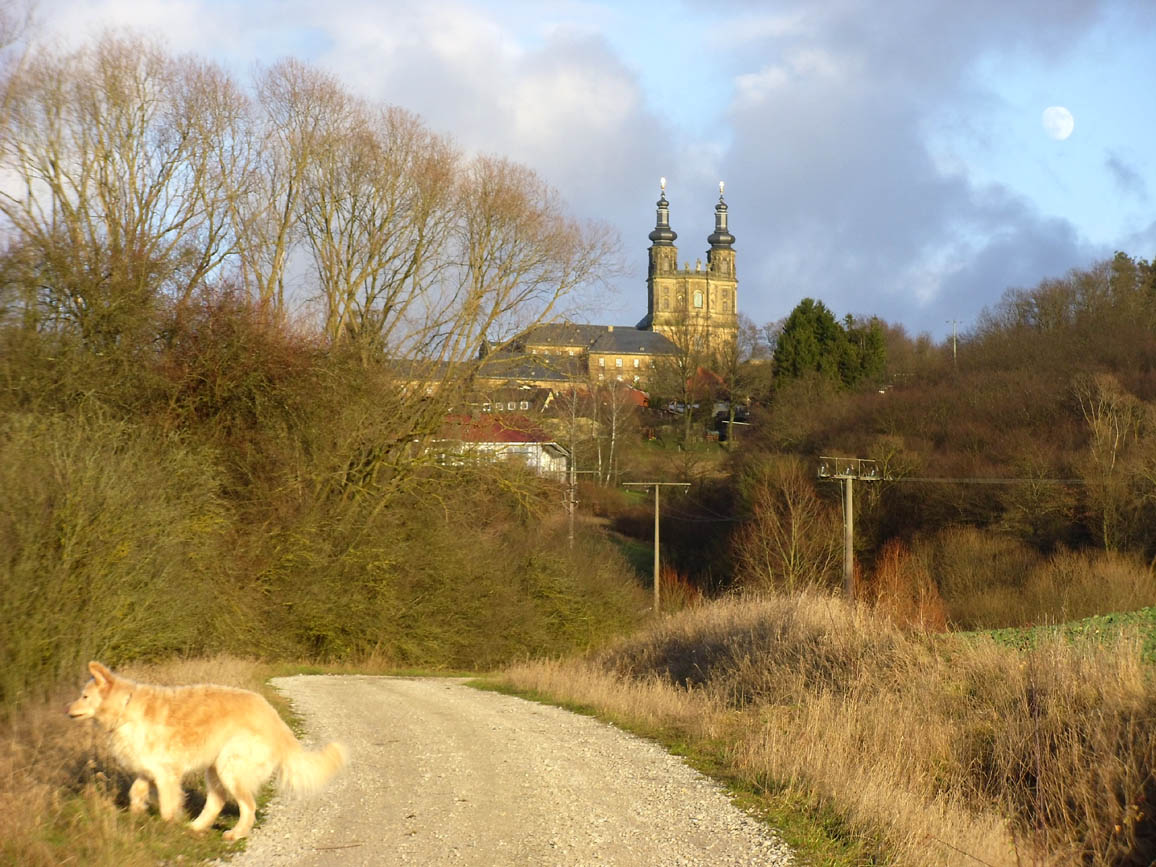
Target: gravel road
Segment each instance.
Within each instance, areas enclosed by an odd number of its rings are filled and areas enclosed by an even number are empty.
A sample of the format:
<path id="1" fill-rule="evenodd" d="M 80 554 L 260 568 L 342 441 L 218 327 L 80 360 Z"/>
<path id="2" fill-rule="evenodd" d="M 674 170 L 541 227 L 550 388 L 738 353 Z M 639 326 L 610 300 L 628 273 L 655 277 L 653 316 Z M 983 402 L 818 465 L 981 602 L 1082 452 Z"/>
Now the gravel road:
<path id="1" fill-rule="evenodd" d="M 793 862 L 786 846 L 768 829 L 733 806 L 719 787 L 652 743 L 595 720 L 552 707 L 474 689 L 448 679 L 350 676 L 299 676 L 272 681 L 305 719 L 308 744 L 340 739 L 350 750 L 351 764 L 321 796 L 303 802 L 277 796 L 243 852 L 226 862 L 233 867 L 277 865 L 394 865 L 785 865 Z"/>

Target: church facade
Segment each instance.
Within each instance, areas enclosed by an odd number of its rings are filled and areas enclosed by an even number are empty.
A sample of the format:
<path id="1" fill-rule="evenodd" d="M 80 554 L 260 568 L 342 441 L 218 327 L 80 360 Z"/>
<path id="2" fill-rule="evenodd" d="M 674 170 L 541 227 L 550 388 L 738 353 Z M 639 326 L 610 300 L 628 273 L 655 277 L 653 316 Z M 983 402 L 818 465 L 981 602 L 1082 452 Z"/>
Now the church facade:
<path id="1" fill-rule="evenodd" d="M 656 225 L 649 235 L 646 314 L 636 325 L 592 325 L 563 322 L 535 326 L 517 340 L 514 349 L 522 363 L 502 373 L 494 367 L 492 385 L 519 383 L 548 387 L 581 379 L 594 383 L 616 381 L 644 390 L 663 359 L 692 352 L 705 356 L 736 340 L 738 321 L 734 236 L 729 232 L 727 210 L 721 182 L 713 232 L 707 238 L 706 262 L 678 264 L 677 233 L 671 227 L 664 178 L 656 208 Z"/>

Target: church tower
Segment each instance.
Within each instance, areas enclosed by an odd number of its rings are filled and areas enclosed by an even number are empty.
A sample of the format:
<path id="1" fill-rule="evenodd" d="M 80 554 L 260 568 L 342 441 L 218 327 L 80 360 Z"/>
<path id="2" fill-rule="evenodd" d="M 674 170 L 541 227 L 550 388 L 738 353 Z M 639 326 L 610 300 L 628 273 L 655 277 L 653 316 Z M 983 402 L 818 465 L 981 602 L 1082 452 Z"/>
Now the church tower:
<path id="1" fill-rule="evenodd" d="M 734 236 L 728 231 L 727 208 L 723 195 L 724 185 L 720 182 L 720 197 L 715 209 L 715 230 L 707 239 L 710 247 L 706 254 L 706 268 L 698 259 L 693 268 L 687 262 L 680 269 L 677 259 L 676 234 L 669 225 L 669 204 L 665 195 L 665 179 L 662 179 L 655 228 L 649 235 L 651 242 L 647 282 L 648 314 L 638 327 L 664 334 L 679 346 L 718 350 L 737 337 L 737 279 L 735 265 Z"/>

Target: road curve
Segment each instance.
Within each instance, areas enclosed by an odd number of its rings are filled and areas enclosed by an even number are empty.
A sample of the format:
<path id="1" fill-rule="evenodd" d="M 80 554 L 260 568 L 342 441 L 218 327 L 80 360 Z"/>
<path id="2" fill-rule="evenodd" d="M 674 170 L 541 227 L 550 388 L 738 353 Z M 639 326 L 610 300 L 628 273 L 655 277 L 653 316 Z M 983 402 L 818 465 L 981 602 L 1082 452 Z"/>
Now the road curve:
<path id="1" fill-rule="evenodd" d="M 321 796 L 303 802 L 276 797 L 244 850 L 226 862 L 234 867 L 369 865 L 783 865 L 792 863 L 788 850 L 771 831 L 733 806 L 717 786 L 654 744 L 587 717 L 503 695 L 479 691 L 448 679 L 351 676 L 299 676 L 272 680 L 305 720 L 308 744 L 340 739 L 350 750 L 351 764 Z"/>

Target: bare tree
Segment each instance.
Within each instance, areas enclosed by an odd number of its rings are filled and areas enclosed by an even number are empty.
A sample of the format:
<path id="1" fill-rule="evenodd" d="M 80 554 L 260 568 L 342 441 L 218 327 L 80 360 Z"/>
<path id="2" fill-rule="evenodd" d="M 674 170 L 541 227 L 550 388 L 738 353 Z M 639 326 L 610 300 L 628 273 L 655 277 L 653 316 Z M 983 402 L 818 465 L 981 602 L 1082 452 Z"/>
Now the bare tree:
<path id="1" fill-rule="evenodd" d="M 1078 376 L 1073 383 L 1073 391 L 1090 433 L 1090 449 L 1092 460 L 1093 501 L 1098 508 L 1102 541 L 1106 550 L 1116 550 L 1122 541 L 1125 521 L 1124 512 L 1129 504 L 1128 477 L 1123 461 L 1141 435 L 1146 412 L 1142 403 L 1120 386 L 1110 373 Z"/>
<path id="2" fill-rule="evenodd" d="M 735 441 L 735 425 L 737 406 L 744 405 L 749 401 L 755 379 L 749 365 L 756 355 L 760 347 L 759 330 L 750 319 L 741 314 L 738 318 L 738 326 L 734 340 L 727 340 L 714 348 L 714 367 L 721 380 L 721 387 L 728 403 L 728 420 L 727 439 L 728 447 L 733 446 Z"/>
<path id="3" fill-rule="evenodd" d="M 223 149 L 230 138 L 216 124 L 239 117 L 244 99 L 220 69 L 188 59 L 174 59 L 144 40 L 106 36 L 89 48 L 67 54 L 40 53 L 20 64 L 5 83 L 6 123 L 0 133 L 0 167 L 11 180 L 0 191 L 0 212 L 39 271 L 46 317 L 73 326 L 91 343 L 109 343 L 147 317 L 162 295 L 180 298 L 224 261 L 232 249 L 222 175 L 233 168 Z"/>
<path id="4" fill-rule="evenodd" d="M 302 220 L 319 279 L 325 335 L 332 343 L 351 339 L 365 352 L 383 350 L 406 326 L 408 316 L 448 264 L 442 254 L 452 227 L 453 172 L 457 158 L 445 140 L 427 131 L 414 116 L 399 109 L 374 110 L 360 104 L 344 116 L 340 125 L 326 132 L 309 169 L 302 204 Z"/>
<path id="5" fill-rule="evenodd" d="M 831 507 L 818 497 L 811 479 L 800 460 L 792 458 L 779 458 L 763 464 L 746 480 L 748 501 L 752 512 L 751 519 L 737 531 L 734 543 L 739 580 L 746 586 L 768 588 L 772 587 L 789 592 L 809 587 L 829 587 L 838 581 L 841 567 L 839 522 Z"/>
<path id="6" fill-rule="evenodd" d="M 684 312 L 675 324 L 665 332 L 675 349 L 671 354 L 656 357 L 651 384 L 652 392 L 664 398 L 671 399 L 681 405 L 683 414 L 683 445 L 689 445 L 693 437 L 696 404 L 710 396 L 710 380 L 717 375 L 710 372 L 715 359 L 711 344 L 708 322 Z"/>
<path id="7" fill-rule="evenodd" d="M 620 456 L 622 439 L 629 429 L 637 424 L 637 405 L 634 400 L 632 388 L 617 379 L 597 384 L 594 390 L 592 408 L 598 421 L 597 436 L 600 459 L 602 452 L 602 443 L 606 442 L 606 461 L 599 460 L 600 480 L 604 486 L 614 484 L 619 475 Z"/>

